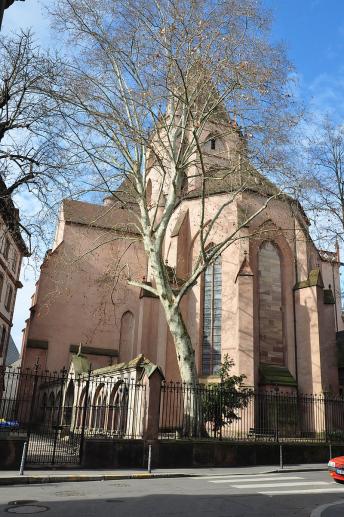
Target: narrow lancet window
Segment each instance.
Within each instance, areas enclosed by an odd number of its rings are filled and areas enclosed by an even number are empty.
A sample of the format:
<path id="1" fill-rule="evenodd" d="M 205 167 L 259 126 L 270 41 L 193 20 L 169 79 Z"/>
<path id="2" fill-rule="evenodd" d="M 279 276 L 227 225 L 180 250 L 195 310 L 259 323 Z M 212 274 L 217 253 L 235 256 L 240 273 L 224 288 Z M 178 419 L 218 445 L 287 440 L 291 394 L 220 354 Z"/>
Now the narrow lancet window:
<path id="1" fill-rule="evenodd" d="M 276 247 L 271 241 L 264 242 L 259 251 L 258 261 L 259 265 L 259 333 L 260 363 L 271 364 L 282 366 L 285 364 L 285 354 L 283 336 L 282 285 L 280 256 Z"/>
<path id="2" fill-rule="evenodd" d="M 216 374 L 221 364 L 221 327 L 222 305 L 222 272 L 221 257 L 218 257 L 214 262 L 207 267 L 204 277 L 204 297 L 203 320 L 203 335 L 202 358 L 202 374 L 207 375 Z"/>

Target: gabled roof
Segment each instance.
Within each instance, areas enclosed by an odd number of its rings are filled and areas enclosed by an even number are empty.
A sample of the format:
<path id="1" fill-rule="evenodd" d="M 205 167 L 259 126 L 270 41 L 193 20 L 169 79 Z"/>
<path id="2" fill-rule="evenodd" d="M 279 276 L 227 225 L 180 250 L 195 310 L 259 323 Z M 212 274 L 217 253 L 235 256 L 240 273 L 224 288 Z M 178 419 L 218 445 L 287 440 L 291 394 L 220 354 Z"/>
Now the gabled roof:
<path id="1" fill-rule="evenodd" d="M 219 168 L 213 167 L 207 171 L 205 178 L 204 195 L 207 196 L 217 194 L 230 193 L 241 189 L 244 191 L 248 190 L 256 192 L 266 196 L 272 196 L 281 194 L 281 191 L 269 180 L 260 173 L 253 167 L 247 163 L 240 167 L 240 170 L 224 168 Z M 188 198 L 198 197 L 204 194 L 200 186 L 186 193 L 185 197 Z"/>
<path id="2" fill-rule="evenodd" d="M 163 378 L 163 375 L 159 367 L 153 363 L 142 354 L 133 359 L 127 362 L 124 362 L 109 366 L 97 369 L 92 371 L 92 376 L 114 375 L 127 370 L 133 369 L 145 371 L 148 378 L 156 371 L 160 371 L 159 372 Z"/>
<path id="3" fill-rule="evenodd" d="M 11 335 L 10 334 L 9 339 L 8 346 L 5 361 L 5 365 L 7 366 L 11 365 L 15 362 L 20 358 L 20 355 L 18 350 Z"/>

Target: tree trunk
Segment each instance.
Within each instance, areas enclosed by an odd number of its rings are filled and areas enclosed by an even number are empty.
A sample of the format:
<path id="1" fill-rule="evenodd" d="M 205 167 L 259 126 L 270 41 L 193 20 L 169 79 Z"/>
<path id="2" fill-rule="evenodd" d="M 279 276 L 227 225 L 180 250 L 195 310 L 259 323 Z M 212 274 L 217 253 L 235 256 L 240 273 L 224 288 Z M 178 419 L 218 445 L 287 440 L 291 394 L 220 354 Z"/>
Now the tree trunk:
<path id="1" fill-rule="evenodd" d="M 182 381 L 193 386 L 198 385 L 198 378 L 195 361 L 195 352 L 192 343 L 181 314 L 179 307 L 171 306 L 173 307 L 164 307 L 168 326 L 172 336 L 175 346 L 179 369 Z"/>
<path id="2" fill-rule="evenodd" d="M 164 299 L 162 302 L 164 308 L 168 326 L 174 341 L 178 364 L 181 378 L 183 382 L 180 388 L 182 390 L 182 396 L 177 399 L 183 401 L 183 426 L 182 433 L 184 437 L 199 437 L 203 428 L 202 416 L 201 391 L 199 387 L 198 378 L 195 361 L 195 354 L 189 334 L 186 328 L 179 308 L 175 305 L 170 306 Z"/>
<path id="3" fill-rule="evenodd" d="M 181 388 L 183 391 L 182 395 L 183 405 L 183 435 L 186 437 L 191 437 L 199 436 L 202 425 L 201 397 L 195 360 L 195 353 L 190 336 L 184 322 L 181 312 L 180 307 L 175 300 L 172 288 L 168 279 L 165 273 L 164 266 L 161 260 L 160 250 L 156 250 L 154 245 L 150 242 L 148 246 L 146 241 L 146 250 L 149 249 L 150 260 L 152 271 L 160 301 L 163 307 L 168 327 L 174 342 L 179 370 L 182 382 Z"/>

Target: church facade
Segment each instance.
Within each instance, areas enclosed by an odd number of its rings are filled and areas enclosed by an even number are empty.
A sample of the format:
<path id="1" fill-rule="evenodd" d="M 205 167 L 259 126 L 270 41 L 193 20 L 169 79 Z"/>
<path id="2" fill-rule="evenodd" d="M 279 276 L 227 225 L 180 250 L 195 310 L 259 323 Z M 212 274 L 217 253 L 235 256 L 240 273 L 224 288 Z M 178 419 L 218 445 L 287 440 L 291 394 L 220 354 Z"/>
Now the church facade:
<path id="1" fill-rule="evenodd" d="M 286 196 L 272 196 L 276 188 L 257 173 L 251 172 L 245 186 L 221 212 L 212 235 L 213 242 L 222 240 L 240 225 L 239 235 L 208 268 L 183 298 L 181 308 L 194 348 L 200 382 L 213 382 L 217 377 L 217 370 L 226 353 L 234 360 L 233 373 L 246 375 L 246 385 L 269 389 L 274 388 L 305 393 L 338 392 L 339 386 L 336 338 L 342 330 L 339 266 L 340 262 L 339 251 L 329 252 L 318 250 L 309 235 L 309 222 L 300 205 Z M 95 369 L 122 362 L 127 362 L 141 354 L 160 367 L 167 380 L 180 380 L 175 349 L 160 302 L 148 289 L 141 289 L 128 284 L 128 277 L 149 284 L 153 281 L 139 233 L 130 213 L 118 197 L 109 197 L 102 205 L 66 200 L 62 204 L 53 247 L 47 252 L 37 284 L 23 338 L 23 367 L 31 367 L 38 362 L 44 369 L 57 370 L 69 366 L 74 355 L 81 352 Z M 167 271 L 176 287 L 190 272 L 197 253 L 201 204 L 197 175 L 191 174 L 186 180 L 184 195 L 174 212 L 166 234 L 163 252 Z M 216 171 L 225 170 L 233 155 L 236 131 L 216 133 L 216 128 L 210 126 L 204 136 L 205 155 L 211 167 L 221 164 Z M 205 209 L 205 220 L 210 220 L 233 192 L 233 177 L 222 173 L 213 176 L 207 185 Z M 147 180 L 147 202 L 158 218 L 161 199 L 158 168 L 151 162 Z M 248 219 L 251 214 L 258 214 L 247 224 L 239 225 L 243 217 Z"/>

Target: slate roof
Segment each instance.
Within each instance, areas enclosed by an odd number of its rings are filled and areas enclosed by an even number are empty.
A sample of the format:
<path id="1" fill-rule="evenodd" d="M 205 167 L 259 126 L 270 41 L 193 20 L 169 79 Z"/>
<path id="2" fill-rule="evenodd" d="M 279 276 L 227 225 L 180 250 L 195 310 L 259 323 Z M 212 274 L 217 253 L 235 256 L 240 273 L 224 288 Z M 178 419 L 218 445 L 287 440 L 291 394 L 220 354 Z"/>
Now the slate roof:
<path id="1" fill-rule="evenodd" d="M 241 189 L 244 192 L 251 192 L 259 194 L 265 197 L 275 196 L 290 203 L 295 205 L 308 225 L 309 221 L 300 203 L 287 194 L 282 192 L 276 185 L 247 162 L 242 164 L 241 171 L 234 171 L 223 168 L 213 168 L 208 171 L 205 178 L 204 195 L 211 196 L 220 194 L 233 193 Z M 183 196 L 183 199 L 191 199 L 203 196 L 202 187 L 197 187 Z"/>
<path id="2" fill-rule="evenodd" d="M 67 199 L 63 200 L 63 212 L 65 221 L 70 223 L 86 225 L 90 227 L 100 228 L 113 230 L 121 232 L 139 235 L 139 232 L 133 221 L 133 216 L 127 211 L 122 209 L 115 204 L 106 206 L 93 204 L 82 201 L 78 201 Z"/>
<path id="3" fill-rule="evenodd" d="M 8 366 L 12 364 L 17 361 L 20 357 L 19 351 L 18 350 L 11 335 L 10 334 L 9 340 L 6 357 L 5 360 L 5 365 Z"/>
<path id="4" fill-rule="evenodd" d="M 241 188 L 244 190 L 250 190 L 268 196 L 276 195 L 280 194 L 280 190 L 270 181 L 250 165 L 247 164 L 242 166 L 241 172 L 233 171 L 223 168 L 213 168 L 208 171 L 205 180 L 205 186 L 204 191 L 205 195 L 210 195 L 234 192 Z M 190 191 L 186 194 L 185 198 L 190 198 L 202 196 L 202 189 L 200 187 Z"/>
<path id="5" fill-rule="evenodd" d="M 297 385 L 296 381 L 289 371 L 287 367 L 278 366 L 267 364 L 261 364 L 259 368 L 260 378 L 260 384 L 265 385 L 270 385 L 289 386 L 296 387 Z"/>

